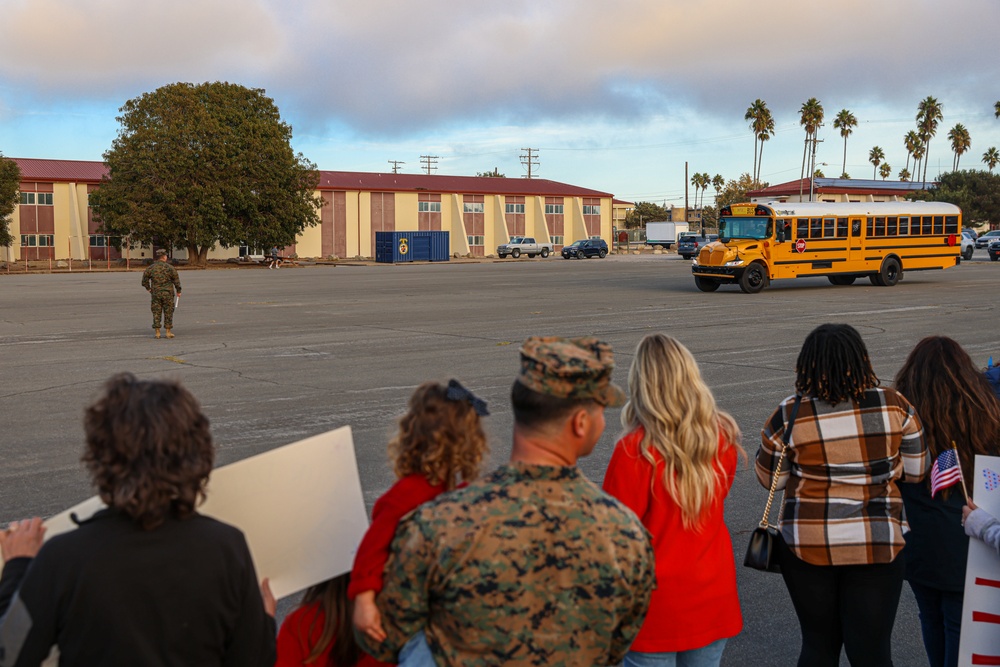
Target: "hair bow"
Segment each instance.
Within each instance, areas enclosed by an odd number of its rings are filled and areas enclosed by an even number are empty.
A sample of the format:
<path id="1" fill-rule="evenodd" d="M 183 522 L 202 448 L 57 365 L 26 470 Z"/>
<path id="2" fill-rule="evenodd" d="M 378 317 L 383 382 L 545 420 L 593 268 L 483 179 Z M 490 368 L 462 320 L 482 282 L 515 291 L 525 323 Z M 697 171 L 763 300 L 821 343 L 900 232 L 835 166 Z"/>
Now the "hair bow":
<path id="1" fill-rule="evenodd" d="M 455 379 L 451 379 L 448 384 L 446 395 L 447 399 L 453 401 L 468 401 L 471 406 L 478 416 L 488 416 L 489 412 L 485 401 L 477 397 L 470 391 L 463 386 Z"/>

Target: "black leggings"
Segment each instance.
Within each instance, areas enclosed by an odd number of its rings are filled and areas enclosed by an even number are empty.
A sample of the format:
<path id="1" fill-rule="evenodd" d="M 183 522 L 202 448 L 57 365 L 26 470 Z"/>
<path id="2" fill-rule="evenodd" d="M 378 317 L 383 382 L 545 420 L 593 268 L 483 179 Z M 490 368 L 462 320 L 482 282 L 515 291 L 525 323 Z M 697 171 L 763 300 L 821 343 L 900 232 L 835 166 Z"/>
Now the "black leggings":
<path id="1" fill-rule="evenodd" d="M 891 667 L 891 636 L 903 583 L 903 558 L 898 558 L 887 564 L 828 566 L 817 566 L 798 559 L 782 541 L 778 554 L 784 580 L 798 617 L 802 635 L 802 645 L 798 667 L 837 667 L 843 646 L 852 667 Z"/>

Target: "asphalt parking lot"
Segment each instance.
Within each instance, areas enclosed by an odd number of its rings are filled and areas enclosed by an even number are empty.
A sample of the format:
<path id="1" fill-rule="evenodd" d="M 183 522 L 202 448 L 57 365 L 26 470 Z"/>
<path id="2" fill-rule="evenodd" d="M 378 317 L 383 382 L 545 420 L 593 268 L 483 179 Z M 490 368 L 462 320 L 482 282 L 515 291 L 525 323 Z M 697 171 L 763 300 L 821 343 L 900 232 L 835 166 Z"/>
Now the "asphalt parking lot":
<path id="1" fill-rule="evenodd" d="M 518 343 L 531 334 L 596 335 L 614 344 L 618 363 L 615 379 L 624 385 L 632 350 L 644 334 L 660 330 L 678 338 L 693 351 L 720 405 L 739 421 L 749 455 L 756 451 L 760 427 L 778 402 L 792 391 L 794 362 L 806 333 L 823 322 L 849 322 L 863 334 L 882 383 L 889 383 L 915 342 L 930 334 L 952 335 L 984 366 L 990 354 L 1000 361 L 1000 333 L 995 296 L 1000 267 L 979 250 L 973 260 L 950 270 L 907 273 L 896 288 L 880 288 L 861 281 L 850 287 L 833 287 L 823 278 L 778 282 L 758 295 L 743 295 L 735 285 L 707 295 L 695 289 L 688 262 L 669 254 L 566 261 L 558 258 L 410 265 L 300 267 L 284 270 L 182 271 L 183 296 L 175 317 L 175 340 L 153 340 L 146 292 L 139 286 L 140 272 L 0 276 L 0 354 L 3 382 L 0 392 L 0 521 L 55 513 L 93 494 L 79 461 L 82 448 L 81 413 L 110 375 L 126 369 L 141 376 L 180 378 L 201 401 L 213 424 L 221 465 L 342 425 L 352 427 L 368 507 L 394 481 L 384 453 L 386 443 L 412 389 L 423 380 L 457 378 L 490 403 L 491 466 L 507 458 L 512 420 L 507 397 L 518 367 Z M 798 625 L 780 578 L 739 567 L 738 571 L 745 628 L 727 647 L 724 665 L 793 665 L 798 651 Z M 759 519 L 767 495 L 747 466 L 740 469 L 727 509 L 736 558 L 741 565 L 748 534 Z M 926 665 L 913 598 L 906 586 L 893 638 L 896 665 Z M 580 465 L 592 480 L 600 482 L 619 428 L 617 411 L 610 411 L 603 443 Z"/>

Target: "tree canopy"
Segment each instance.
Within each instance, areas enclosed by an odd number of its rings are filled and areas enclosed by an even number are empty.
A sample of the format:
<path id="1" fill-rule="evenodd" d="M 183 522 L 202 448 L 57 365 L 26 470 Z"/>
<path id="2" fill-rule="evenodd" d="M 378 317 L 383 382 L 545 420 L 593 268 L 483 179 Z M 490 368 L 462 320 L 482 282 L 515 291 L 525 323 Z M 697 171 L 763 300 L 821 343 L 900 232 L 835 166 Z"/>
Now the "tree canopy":
<path id="1" fill-rule="evenodd" d="M 665 221 L 670 220 L 671 216 L 670 210 L 664 207 L 651 202 L 637 202 L 632 210 L 627 213 L 625 220 L 625 227 L 629 229 L 640 228 L 647 222 L 654 221 Z"/>
<path id="2" fill-rule="evenodd" d="M 751 191 L 762 189 L 768 187 L 768 183 L 754 179 L 750 174 L 744 173 L 738 179 L 730 180 L 720 189 L 716 199 L 716 205 L 718 209 L 728 205 L 736 203 L 740 203 L 748 201 L 747 193 Z"/>
<path id="3" fill-rule="evenodd" d="M 9 246 L 13 244 L 14 238 L 10 231 L 10 218 L 18 202 L 20 186 L 21 173 L 17 164 L 12 160 L 5 158 L 0 152 L 0 246 Z"/>
<path id="4" fill-rule="evenodd" d="M 217 244 L 227 248 L 243 244 L 258 248 L 290 245 L 304 228 L 318 224 L 322 200 L 314 195 L 320 177 L 314 165 L 290 147 L 292 128 L 281 120 L 276 104 L 260 89 L 250 89 L 236 84 L 218 82 L 198 84 L 174 83 L 127 101 L 120 110 L 118 135 L 103 157 L 109 172 L 89 200 L 102 225 L 102 232 L 138 243 L 187 248 L 190 262 L 204 265 L 208 251 Z"/>
<path id="5" fill-rule="evenodd" d="M 985 222 L 1000 222 L 1000 175 L 980 170 L 963 170 L 946 173 L 941 175 L 937 186 L 928 190 L 914 193 L 914 198 L 932 201 L 950 202 L 962 209 L 965 224 L 977 224 Z"/>
<path id="6" fill-rule="evenodd" d="M 476 175 L 477 177 L 498 178 L 506 178 L 505 174 L 499 172 L 498 168 L 494 167 L 492 171 L 481 172 L 477 172 Z"/>

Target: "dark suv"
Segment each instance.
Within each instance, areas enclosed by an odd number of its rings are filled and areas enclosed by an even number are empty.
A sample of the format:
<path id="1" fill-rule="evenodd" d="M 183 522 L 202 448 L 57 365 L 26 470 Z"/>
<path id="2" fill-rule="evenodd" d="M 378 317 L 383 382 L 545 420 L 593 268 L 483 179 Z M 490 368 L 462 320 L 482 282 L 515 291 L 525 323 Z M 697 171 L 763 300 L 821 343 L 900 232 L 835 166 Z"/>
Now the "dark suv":
<path id="1" fill-rule="evenodd" d="M 710 234 L 706 236 L 702 236 L 693 234 L 682 235 L 678 240 L 677 247 L 677 253 L 687 260 L 698 254 L 703 246 L 718 239 L 718 234 Z"/>
<path id="2" fill-rule="evenodd" d="M 576 241 L 570 245 L 562 247 L 562 255 L 564 259 L 576 258 L 580 259 L 594 257 L 604 258 L 608 253 L 608 244 L 602 239 L 586 239 Z"/>

